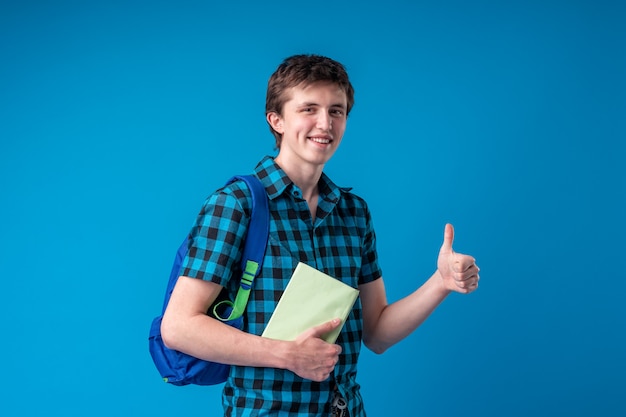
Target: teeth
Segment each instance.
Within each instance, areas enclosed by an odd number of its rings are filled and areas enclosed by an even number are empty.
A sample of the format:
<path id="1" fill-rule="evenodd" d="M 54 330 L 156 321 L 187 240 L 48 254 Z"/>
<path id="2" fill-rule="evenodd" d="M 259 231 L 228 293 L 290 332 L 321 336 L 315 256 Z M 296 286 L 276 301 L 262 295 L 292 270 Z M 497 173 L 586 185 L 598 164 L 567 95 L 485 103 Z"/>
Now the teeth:
<path id="1" fill-rule="evenodd" d="M 309 138 L 313 141 L 317 143 L 324 144 L 328 144 L 330 143 L 330 139 L 316 138 Z"/>

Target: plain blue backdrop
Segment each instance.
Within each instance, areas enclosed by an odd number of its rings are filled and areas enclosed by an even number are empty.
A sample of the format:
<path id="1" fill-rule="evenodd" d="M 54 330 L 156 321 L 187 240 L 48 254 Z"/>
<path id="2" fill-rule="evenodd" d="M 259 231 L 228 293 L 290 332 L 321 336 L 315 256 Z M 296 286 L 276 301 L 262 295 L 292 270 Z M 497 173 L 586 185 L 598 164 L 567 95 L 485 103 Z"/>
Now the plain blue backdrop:
<path id="1" fill-rule="evenodd" d="M 320 53 L 345 63 L 356 90 L 356 101 L 341 148 L 326 169 L 331 178 L 366 198 L 373 212 L 389 300 L 397 300 L 417 288 L 433 272 L 446 221 L 456 225 L 455 250 L 475 255 L 481 268 L 481 288 L 470 296 L 452 294 L 418 331 L 380 357 L 365 351 L 358 374 L 370 416 L 622 416 L 626 415 L 625 203 L 626 185 L 626 9 L 620 1 L 476 1 L 295 2 L 111 1 L 4 1 L 0 7 L 0 323 L 1 353 L 0 415 L 51 416 L 221 415 L 220 387 L 172 387 L 161 382 L 147 351 L 149 323 L 159 311 L 172 257 L 206 196 L 233 174 L 249 173 L 262 155 L 275 153 L 264 118 L 265 85 L 282 58 L 297 53 Z"/>

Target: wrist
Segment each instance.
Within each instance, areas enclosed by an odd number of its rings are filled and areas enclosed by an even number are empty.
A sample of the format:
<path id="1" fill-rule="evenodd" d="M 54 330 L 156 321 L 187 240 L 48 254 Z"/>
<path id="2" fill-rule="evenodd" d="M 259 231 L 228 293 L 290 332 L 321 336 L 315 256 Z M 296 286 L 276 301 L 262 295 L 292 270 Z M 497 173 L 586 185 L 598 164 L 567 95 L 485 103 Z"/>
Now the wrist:
<path id="1" fill-rule="evenodd" d="M 442 274 L 438 268 L 430 279 L 433 281 L 434 289 L 443 299 L 453 291 L 447 287 L 445 280 Z"/>
<path id="2" fill-rule="evenodd" d="M 279 340 L 273 339 L 266 339 L 269 343 L 267 352 L 269 353 L 268 358 L 271 358 L 267 366 L 273 368 L 291 370 L 293 357 L 291 346 L 293 342 Z"/>

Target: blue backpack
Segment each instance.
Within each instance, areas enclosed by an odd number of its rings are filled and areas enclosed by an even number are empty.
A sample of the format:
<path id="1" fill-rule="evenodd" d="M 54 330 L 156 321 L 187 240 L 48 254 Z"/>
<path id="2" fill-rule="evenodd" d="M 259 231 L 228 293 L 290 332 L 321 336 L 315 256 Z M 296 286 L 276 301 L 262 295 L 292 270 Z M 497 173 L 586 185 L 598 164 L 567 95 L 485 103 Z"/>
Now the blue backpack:
<path id="1" fill-rule="evenodd" d="M 216 301 L 207 314 L 231 326 L 241 329 L 243 325 L 243 313 L 246 307 L 253 281 L 260 272 L 268 239 L 269 229 L 269 219 L 268 198 L 264 187 L 255 176 L 234 176 L 227 184 L 237 180 L 243 180 L 248 185 L 252 195 L 252 208 L 251 217 L 241 260 L 242 275 L 239 288 L 234 302 L 228 300 Z M 161 322 L 173 289 L 178 279 L 183 261 L 188 251 L 188 238 L 186 238 L 177 251 L 166 291 L 162 313 L 153 320 L 149 335 L 149 349 L 153 360 L 164 381 L 179 386 L 190 384 L 203 385 L 213 385 L 227 381 L 230 365 L 201 360 L 181 352 L 167 348 L 164 344 L 161 335 Z"/>

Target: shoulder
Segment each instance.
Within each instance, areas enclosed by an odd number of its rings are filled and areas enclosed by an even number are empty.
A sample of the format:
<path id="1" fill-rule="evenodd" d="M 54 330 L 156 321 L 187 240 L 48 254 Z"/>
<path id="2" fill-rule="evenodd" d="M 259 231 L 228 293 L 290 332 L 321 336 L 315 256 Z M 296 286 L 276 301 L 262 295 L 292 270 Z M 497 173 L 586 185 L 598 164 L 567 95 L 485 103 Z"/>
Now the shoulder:
<path id="1" fill-rule="evenodd" d="M 352 191 L 352 188 L 340 187 L 339 189 L 341 194 L 342 200 L 348 204 L 352 205 L 356 207 L 360 207 L 367 208 L 367 204 L 366 200 Z"/>
<path id="2" fill-rule="evenodd" d="M 370 216 L 368 205 L 365 199 L 353 192 L 348 188 L 340 188 L 341 192 L 341 197 L 338 203 L 338 208 L 343 211 L 348 213 L 352 216 L 357 218 L 362 219 L 367 222 Z"/>
<path id="3" fill-rule="evenodd" d="M 252 194 L 244 180 L 236 179 L 226 183 L 208 196 L 205 200 L 203 207 L 204 212 L 210 211 L 217 214 L 227 211 L 243 213 L 249 215 L 252 205 Z"/>
<path id="4" fill-rule="evenodd" d="M 365 199 L 355 193 L 352 187 L 337 186 L 326 174 L 323 173 L 319 183 L 320 187 L 320 192 L 326 196 L 326 198 L 343 207 L 367 211 L 367 204 Z"/>

